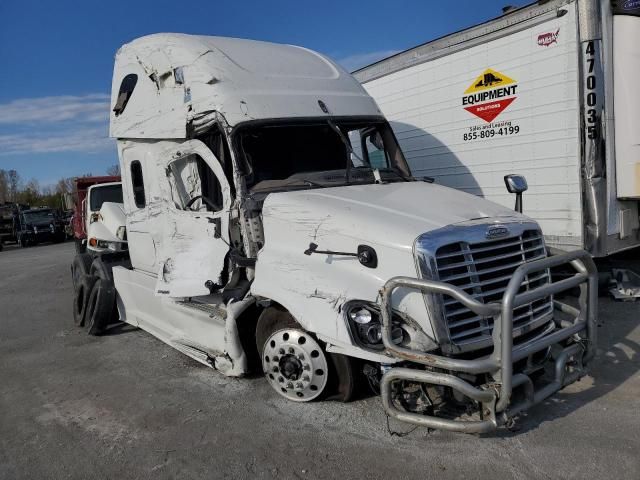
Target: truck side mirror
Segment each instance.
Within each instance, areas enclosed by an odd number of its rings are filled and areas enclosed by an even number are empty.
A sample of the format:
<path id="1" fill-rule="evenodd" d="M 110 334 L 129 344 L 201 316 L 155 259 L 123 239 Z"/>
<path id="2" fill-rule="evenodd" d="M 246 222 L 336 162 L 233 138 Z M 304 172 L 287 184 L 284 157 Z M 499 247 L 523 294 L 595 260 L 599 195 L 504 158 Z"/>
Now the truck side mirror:
<path id="1" fill-rule="evenodd" d="M 504 181 L 507 189 L 509 193 L 515 193 L 516 197 L 515 210 L 520 213 L 522 213 L 522 193 L 528 189 L 527 181 L 523 175 L 513 174 L 509 174 L 504 176 Z"/>

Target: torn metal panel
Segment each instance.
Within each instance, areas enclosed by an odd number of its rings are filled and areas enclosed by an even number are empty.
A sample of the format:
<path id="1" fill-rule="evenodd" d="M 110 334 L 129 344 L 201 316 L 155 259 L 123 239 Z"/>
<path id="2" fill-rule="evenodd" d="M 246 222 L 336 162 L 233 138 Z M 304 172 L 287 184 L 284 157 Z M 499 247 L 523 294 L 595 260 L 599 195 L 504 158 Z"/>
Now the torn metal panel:
<path id="1" fill-rule="evenodd" d="M 178 34 L 156 34 L 137 39 L 121 47 L 116 56 L 112 92 L 112 107 L 116 105 L 121 84 L 126 75 L 137 75 L 137 82 L 124 110 L 117 115 L 111 112 L 110 136 L 120 138 L 187 138 L 190 120 L 205 112 L 218 111 L 224 115 L 231 126 L 252 119 L 310 117 L 323 115 L 318 106 L 318 98 L 329 106 L 334 115 L 356 115 L 379 116 L 380 112 L 375 103 L 349 74 L 327 57 L 300 47 L 240 39 Z"/>
<path id="2" fill-rule="evenodd" d="M 167 181 L 161 183 L 164 187 L 165 206 L 163 219 L 165 244 L 161 252 L 161 259 L 158 265 L 158 281 L 155 294 L 173 297 L 188 297 L 208 294 L 224 285 L 222 277 L 225 266 L 225 259 L 229 249 L 229 223 L 231 204 L 231 195 L 230 188 L 220 164 L 211 151 L 199 140 L 191 140 L 163 152 L 162 158 L 166 161 L 166 165 L 159 165 L 159 170 L 166 172 Z M 202 179 L 197 163 L 198 159 L 203 160 L 219 183 L 222 205 L 204 204 L 213 201 L 202 194 Z M 216 211 L 210 211 L 215 205 Z"/>

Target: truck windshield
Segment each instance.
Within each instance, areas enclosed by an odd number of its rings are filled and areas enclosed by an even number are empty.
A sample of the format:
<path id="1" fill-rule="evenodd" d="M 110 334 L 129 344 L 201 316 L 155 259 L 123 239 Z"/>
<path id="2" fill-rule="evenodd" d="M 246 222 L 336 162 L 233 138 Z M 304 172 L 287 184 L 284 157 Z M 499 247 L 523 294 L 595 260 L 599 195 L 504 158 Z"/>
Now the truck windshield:
<path id="1" fill-rule="evenodd" d="M 123 202 L 122 188 L 120 184 L 115 185 L 98 186 L 91 189 L 90 200 L 90 210 L 94 212 L 100 210 L 104 202 L 124 203 Z"/>
<path id="2" fill-rule="evenodd" d="M 26 212 L 24 213 L 25 223 L 35 223 L 50 222 L 57 218 L 53 210 L 40 210 L 38 211 Z"/>
<path id="3" fill-rule="evenodd" d="M 324 118 L 292 124 L 270 123 L 244 127 L 238 133 L 235 140 L 244 164 L 247 185 L 252 192 L 281 190 L 291 188 L 302 188 L 376 182 L 374 171 L 378 171 L 382 181 L 403 181 L 411 176 L 410 171 L 388 123 L 380 119 L 372 120 L 330 119 Z"/>

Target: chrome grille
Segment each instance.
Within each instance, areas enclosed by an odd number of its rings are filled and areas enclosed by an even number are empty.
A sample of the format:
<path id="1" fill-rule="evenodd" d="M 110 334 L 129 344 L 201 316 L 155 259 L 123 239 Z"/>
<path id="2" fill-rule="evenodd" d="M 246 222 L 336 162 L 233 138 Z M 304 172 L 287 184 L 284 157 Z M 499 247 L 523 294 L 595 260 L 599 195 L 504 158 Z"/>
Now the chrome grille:
<path id="1" fill-rule="evenodd" d="M 439 280 L 457 286 L 484 303 L 500 300 L 513 273 L 522 263 L 546 257 L 543 238 L 539 230 L 524 230 L 521 234 L 515 237 L 471 243 L 459 242 L 448 244 L 437 248 L 435 256 L 437 272 Z M 493 319 L 478 316 L 456 300 L 448 296 L 441 299 L 449 335 L 452 343 L 459 345 L 467 344 L 490 338 L 493 327 Z M 545 327 L 548 323 L 552 312 L 552 297 L 546 297 L 514 309 L 514 337 Z M 541 271 L 527 276 L 519 291 L 525 291 L 550 282 L 550 275 L 548 271 Z"/>

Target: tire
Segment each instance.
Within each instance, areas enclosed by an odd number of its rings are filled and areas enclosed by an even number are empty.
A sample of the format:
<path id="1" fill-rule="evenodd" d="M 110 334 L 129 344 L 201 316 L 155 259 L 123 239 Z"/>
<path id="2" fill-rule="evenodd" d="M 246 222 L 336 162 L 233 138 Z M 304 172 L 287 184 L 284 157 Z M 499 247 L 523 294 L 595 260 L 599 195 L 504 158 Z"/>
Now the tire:
<path id="1" fill-rule="evenodd" d="M 115 289 L 112 282 L 108 280 L 98 278 L 94 284 L 87 302 L 85 317 L 85 326 L 89 335 L 96 336 L 101 335 L 111 322 L 115 305 Z"/>
<path id="2" fill-rule="evenodd" d="M 92 257 L 86 253 L 81 254 L 77 254 L 74 258 L 71 265 L 71 269 L 72 279 L 74 291 L 77 290 L 79 285 L 81 281 L 85 276 L 89 275 L 91 267 L 92 261 Z"/>
<path id="3" fill-rule="evenodd" d="M 264 310 L 259 317 L 256 328 L 256 345 L 260 358 L 263 358 L 264 347 L 269 336 L 275 331 L 289 327 L 301 329 L 300 325 L 295 320 L 287 310 L 277 307 L 271 307 Z"/>
<path id="4" fill-rule="evenodd" d="M 28 245 L 28 243 L 25 237 L 24 236 L 20 236 L 18 240 L 18 242 L 21 248 L 26 248 Z"/>
<path id="5" fill-rule="evenodd" d="M 119 322 L 119 314 L 116 306 L 115 287 L 113 279 L 113 264 L 106 262 L 100 257 L 94 259 L 91 265 L 89 274 L 96 276 L 99 278 L 113 289 L 114 293 L 112 301 L 112 305 L 110 318 L 107 319 L 107 324 Z M 115 265 L 119 264 L 117 261 Z"/>
<path id="6" fill-rule="evenodd" d="M 94 275 L 104 280 L 108 281 L 113 282 L 113 277 L 112 266 L 101 258 L 97 256 L 93 261 L 90 266 L 89 274 Z"/>
<path id="7" fill-rule="evenodd" d="M 76 253 L 80 254 L 84 254 L 86 251 L 86 244 L 80 239 L 75 238 L 75 245 Z"/>
<path id="8" fill-rule="evenodd" d="M 289 312 L 280 308 L 270 307 L 262 312 L 256 328 L 256 344 L 267 381 L 276 392 L 290 400 L 300 402 L 306 402 L 326 397 L 331 390 L 331 386 L 336 380 L 329 381 L 331 376 L 336 376 L 332 363 L 323 347 L 313 336 L 302 329 Z"/>
<path id="9" fill-rule="evenodd" d="M 85 320 L 89 298 L 94 285 L 98 279 L 98 278 L 94 276 L 84 275 L 81 280 L 74 294 L 73 307 L 73 312 L 74 322 L 77 326 L 81 327 L 85 325 Z"/>

